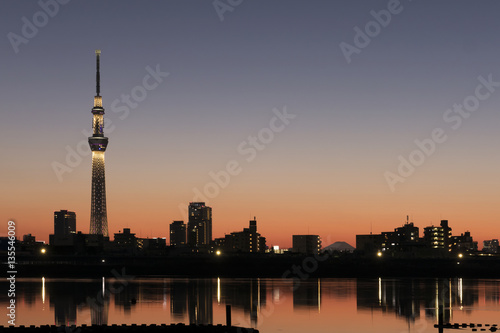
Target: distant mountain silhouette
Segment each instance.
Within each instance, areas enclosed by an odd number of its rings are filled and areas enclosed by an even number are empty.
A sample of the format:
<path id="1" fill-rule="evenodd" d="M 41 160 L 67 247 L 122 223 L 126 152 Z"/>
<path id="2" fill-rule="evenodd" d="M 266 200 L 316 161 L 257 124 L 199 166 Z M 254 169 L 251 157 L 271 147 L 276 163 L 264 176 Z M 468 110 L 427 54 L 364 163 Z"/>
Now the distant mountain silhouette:
<path id="1" fill-rule="evenodd" d="M 335 251 L 344 252 L 352 252 L 356 249 L 354 247 L 347 243 L 342 241 L 339 241 L 329 245 L 322 249 L 322 251 L 327 251 L 331 252 Z"/>

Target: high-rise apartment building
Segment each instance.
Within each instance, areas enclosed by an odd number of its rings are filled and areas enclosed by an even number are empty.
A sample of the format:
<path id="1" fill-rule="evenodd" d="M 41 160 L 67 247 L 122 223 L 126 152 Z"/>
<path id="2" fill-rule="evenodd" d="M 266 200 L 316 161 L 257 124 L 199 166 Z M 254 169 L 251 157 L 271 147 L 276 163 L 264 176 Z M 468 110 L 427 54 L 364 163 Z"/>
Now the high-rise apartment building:
<path id="1" fill-rule="evenodd" d="M 54 211 L 54 234 L 49 235 L 49 241 L 50 245 L 59 246 L 73 246 L 75 238 L 76 232 L 76 216 L 75 212 L 70 211 L 66 210 Z"/>
<path id="2" fill-rule="evenodd" d="M 188 216 L 187 235 L 187 244 L 191 246 L 196 246 L 209 245 L 212 240 L 212 208 L 207 206 L 206 206 L 204 202 L 190 202 L 188 209 L 189 218 Z"/>
<path id="3" fill-rule="evenodd" d="M 76 233 L 76 216 L 75 212 L 70 211 L 66 210 L 62 210 L 54 212 L 54 236 L 66 236 L 72 233 Z"/>
<path id="4" fill-rule="evenodd" d="M 424 241 L 426 245 L 430 248 L 437 249 L 443 249 L 447 251 L 451 251 L 452 243 L 451 239 L 452 233 L 451 229 L 448 224 L 448 220 L 441 220 L 440 226 L 429 226 L 424 228 Z"/>

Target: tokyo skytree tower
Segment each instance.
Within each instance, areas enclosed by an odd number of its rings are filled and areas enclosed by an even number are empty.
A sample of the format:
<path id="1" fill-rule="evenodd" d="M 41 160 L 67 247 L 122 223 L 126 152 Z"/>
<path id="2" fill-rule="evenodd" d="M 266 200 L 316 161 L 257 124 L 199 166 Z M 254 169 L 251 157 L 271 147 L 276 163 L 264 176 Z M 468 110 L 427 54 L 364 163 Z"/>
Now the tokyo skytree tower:
<path id="1" fill-rule="evenodd" d="M 92 178 L 91 201 L 91 211 L 90 234 L 97 234 L 108 237 L 108 229 L 106 203 L 105 174 L 105 151 L 108 144 L 108 138 L 104 136 L 104 121 L 103 117 L 104 113 L 104 109 L 102 106 L 102 98 L 100 95 L 100 50 L 96 50 L 96 95 L 94 98 L 94 105 L 92 109 L 93 119 L 92 125 L 93 131 L 93 136 L 88 138 L 89 143 L 92 154 Z"/>

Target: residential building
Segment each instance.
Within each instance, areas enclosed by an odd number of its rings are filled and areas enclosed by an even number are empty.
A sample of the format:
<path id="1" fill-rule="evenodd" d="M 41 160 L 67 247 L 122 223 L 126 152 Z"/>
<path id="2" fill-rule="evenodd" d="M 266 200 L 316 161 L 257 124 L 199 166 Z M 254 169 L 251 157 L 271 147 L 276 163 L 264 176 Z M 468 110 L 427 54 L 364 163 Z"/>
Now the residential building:
<path id="1" fill-rule="evenodd" d="M 297 253 L 309 255 L 318 254 L 321 249 L 321 241 L 319 235 L 292 235 L 292 252 Z"/>

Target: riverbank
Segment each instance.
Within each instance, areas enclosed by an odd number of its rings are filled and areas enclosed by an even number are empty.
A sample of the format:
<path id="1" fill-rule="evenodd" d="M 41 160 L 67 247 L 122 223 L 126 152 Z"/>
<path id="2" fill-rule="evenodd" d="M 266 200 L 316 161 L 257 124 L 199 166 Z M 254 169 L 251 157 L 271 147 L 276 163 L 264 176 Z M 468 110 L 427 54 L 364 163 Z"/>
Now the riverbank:
<path id="1" fill-rule="evenodd" d="M 10 326 L 8 327 L 0 326 L 0 332 L 19 333 L 106 333 L 189 333 L 242 333 L 246 332 L 251 333 L 258 333 L 259 331 L 251 328 L 247 328 L 231 326 L 231 327 L 220 325 L 185 325 L 185 324 L 139 325 L 134 324 L 130 325 L 115 325 L 96 325 L 66 326 L 44 325 L 38 327 L 33 325 L 28 327 L 22 326 Z"/>
<path id="2" fill-rule="evenodd" d="M 124 257 L 94 256 L 90 257 L 56 256 L 40 258 L 18 258 L 18 277 L 111 277 L 121 274 L 137 276 L 218 277 L 250 277 L 300 279 L 311 277 L 361 277 L 365 278 L 388 277 L 460 277 L 483 278 L 500 278 L 500 259 L 496 257 L 438 258 L 433 259 L 399 258 L 368 258 L 351 256 L 337 257 L 267 255 L 223 256 L 209 255 L 194 255 L 174 257 L 144 257 L 134 256 Z"/>

